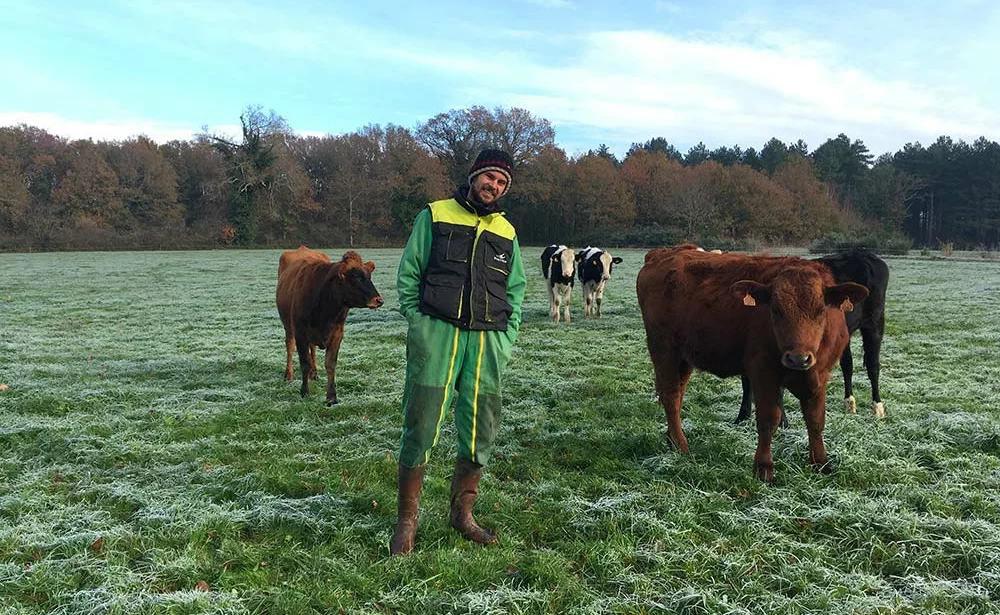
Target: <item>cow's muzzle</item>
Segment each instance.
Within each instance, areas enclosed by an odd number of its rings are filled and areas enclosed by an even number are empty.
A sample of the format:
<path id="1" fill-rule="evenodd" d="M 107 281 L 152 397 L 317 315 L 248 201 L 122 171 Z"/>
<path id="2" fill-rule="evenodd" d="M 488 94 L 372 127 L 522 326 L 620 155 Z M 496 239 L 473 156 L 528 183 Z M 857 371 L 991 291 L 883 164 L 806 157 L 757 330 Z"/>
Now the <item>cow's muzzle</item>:
<path id="1" fill-rule="evenodd" d="M 804 371 L 808 371 L 815 363 L 815 357 L 812 353 L 798 354 L 790 352 L 785 352 L 782 357 L 782 363 L 784 367 L 795 370 Z"/>
<path id="2" fill-rule="evenodd" d="M 383 305 L 384 301 L 382 297 L 378 295 L 369 300 L 367 307 L 373 309 L 379 308 Z"/>

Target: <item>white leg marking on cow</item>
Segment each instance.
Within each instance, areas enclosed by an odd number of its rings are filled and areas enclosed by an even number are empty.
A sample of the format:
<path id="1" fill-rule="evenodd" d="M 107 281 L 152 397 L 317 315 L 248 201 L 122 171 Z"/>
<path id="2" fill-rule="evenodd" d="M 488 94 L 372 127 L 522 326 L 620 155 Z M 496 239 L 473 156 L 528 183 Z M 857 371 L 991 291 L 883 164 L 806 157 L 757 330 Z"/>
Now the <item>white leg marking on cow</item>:
<path id="1" fill-rule="evenodd" d="M 558 304 L 558 300 L 556 291 L 553 285 L 548 284 L 548 288 L 550 307 L 549 314 L 551 319 L 557 322 L 559 321 Z"/>
<path id="2" fill-rule="evenodd" d="M 856 414 L 856 399 L 852 394 L 852 396 L 845 398 L 845 406 L 847 414 Z"/>
<path id="3" fill-rule="evenodd" d="M 568 285 L 558 284 L 549 286 L 550 300 L 550 318 L 556 322 L 560 322 L 562 316 L 566 322 L 571 322 L 570 313 L 570 302 L 572 287 Z"/>
<path id="4" fill-rule="evenodd" d="M 874 415 L 878 418 L 885 418 L 885 413 L 884 406 L 883 402 L 877 402 L 873 404 L 873 409 Z"/>

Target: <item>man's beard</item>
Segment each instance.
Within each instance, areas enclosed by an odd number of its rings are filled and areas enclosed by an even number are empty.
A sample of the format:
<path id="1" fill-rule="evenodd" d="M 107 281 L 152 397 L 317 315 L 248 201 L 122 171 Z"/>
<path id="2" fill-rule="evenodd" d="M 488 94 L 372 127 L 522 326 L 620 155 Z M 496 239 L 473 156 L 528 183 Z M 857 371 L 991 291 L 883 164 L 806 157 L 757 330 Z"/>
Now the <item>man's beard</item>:
<path id="1" fill-rule="evenodd" d="M 485 190 L 470 189 L 468 193 L 469 196 L 468 201 L 474 208 L 479 215 L 487 215 L 500 211 L 499 196 L 495 196 L 489 203 L 483 203 L 479 198 L 479 194 Z"/>
<path id="2" fill-rule="evenodd" d="M 473 190 L 473 197 L 476 202 L 488 208 L 495 208 L 499 198 L 499 195 L 484 187 L 478 190 Z M 483 198 L 484 195 L 491 198 L 487 203 Z"/>

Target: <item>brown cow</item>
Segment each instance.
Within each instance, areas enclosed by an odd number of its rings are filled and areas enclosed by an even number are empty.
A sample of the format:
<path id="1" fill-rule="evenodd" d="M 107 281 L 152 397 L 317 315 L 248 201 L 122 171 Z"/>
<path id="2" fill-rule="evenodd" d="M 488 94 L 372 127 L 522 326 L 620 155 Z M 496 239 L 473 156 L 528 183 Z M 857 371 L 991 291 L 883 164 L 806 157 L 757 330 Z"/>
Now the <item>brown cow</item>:
<path id="1" fill-rule="evenodd" d="M 326 402 L 329 406 L 337 403 L 335 376 L 337 357 L 344 334 L 344 326 L 350 307 L 379 308 L 384 301 L 370 280 L 375 265 L 372 261 L 365 263 L 356 251 L 345 252 L 341 261 L 334 264 L 326 254 L 301 246 L 296 250 L 286 251 L 280 256 L 276 297 L 277 308 L 285 330 L 286 360 L 285 380 L 293 380 L 292 354 L 297 347 L 302 375 L 301 396 L 309 395 L 309 380 L 317 378 L 316 347 L 326 348 L 325 365 L 327 376 Z"/>
<path id="2" fill-rule="evenodd" d="M 799 398 L 808 433 L 810 464 L 826 472 L 828 459 L 822 438 L 827 380 L 849 340 L 844 314 L 868 295 L 867 288 L 855 283 L 836 284 L 828 268 L 812 261 L 798 258 L 706 253 L 688 245 L 676 248 L 649 250 L 637 278 L 637 296 L 647 335 L 647 344 L 654 369 L 657 394 L 665 409 L 670 441 L 683 453 L 689 452 L 680 421 L 681 400 L 694 367 L 723 377 L 746 374 L 750 380 L 756 408 L 758 443 L 754 461 L 757 476 L 766 481 L 773 481 L 772 436 L 781 416 L 777 398 L 782 386 Z"/>

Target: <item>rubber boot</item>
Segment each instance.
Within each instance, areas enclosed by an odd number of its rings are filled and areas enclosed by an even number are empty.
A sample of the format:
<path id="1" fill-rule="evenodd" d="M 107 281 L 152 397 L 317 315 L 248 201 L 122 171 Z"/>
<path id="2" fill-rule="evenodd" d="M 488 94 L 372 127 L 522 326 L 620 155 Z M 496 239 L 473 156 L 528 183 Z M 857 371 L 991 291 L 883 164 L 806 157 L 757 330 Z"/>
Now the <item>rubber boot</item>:
<path id="1" fill-rule="evenodd" d="M 419 465 L 412 468 L 398 465 L 398 510 L 397 525 L 390 546 L 390 555 L 398 555 L 407 554 L 413 549 L 417 526 L 421 493 L 426 465 Z"/>
<path id="2" fill-rule="evenodd" d="M 451 489 L 451 503 L 450 522 L 451 526 L 459 531 L 465 539 L 484 545 L 496 542 L 498 538 L 496 534 L 478 525 L 472 514 L 472 509 L 478 493 L 478 487 L 482 474 L 482 466 L 463 458 L 457 458 Z"/>

